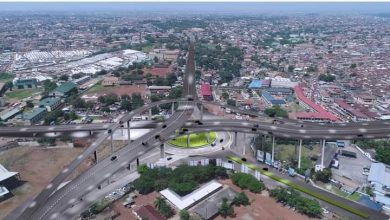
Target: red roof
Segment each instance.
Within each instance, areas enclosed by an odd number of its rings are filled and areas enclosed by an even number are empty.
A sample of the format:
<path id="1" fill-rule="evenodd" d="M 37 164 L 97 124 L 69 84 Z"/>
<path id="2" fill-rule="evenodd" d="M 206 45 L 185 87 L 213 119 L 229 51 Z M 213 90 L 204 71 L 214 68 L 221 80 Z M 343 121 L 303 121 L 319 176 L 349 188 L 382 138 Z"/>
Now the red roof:
<path id="1" fill-rule="evenodd" d="M 212 96 L 212 90 L 210 85 L 208 84 L 202 84 L 201 88 L 201 92 L 202 96 Z"/>
<path id="2" fill-rule="evenodd" d="M 146 205 L 140 208 L 136 211 L 137 215 L 143 219 L 156 220 L 165 220 L 165 218 L 150 205 Z"/>
<path id="3" fill-rule="evenodd" d="M 347 111 L 355 116 L 355 117 L 360 118 L 367 118 L 367 115 L 366 115 L 360 111 L 353 108 L 348 104 L 345 102 L 341 100 L 336 100 L 335 103 L 340 106 L 340 107 L 346 111 Z"/>
<path id="4" fill-rule="evenodd" d="M 318 105 L 304 95 L 302 87 L 298 86 L 297 85 L 294 89 L 296 94 L 298 98 L 309 106 L 316 111 L 316 113 L 312 113 L 302 112 L 296 113 L 297 117 L 303 117 L 307 116 L 307 118 L 313 118 L 328 119 L 332 121 L 336 121 L 338 120 L 336 116 L 332 114 L 327 111 L 322 107 Z"/>

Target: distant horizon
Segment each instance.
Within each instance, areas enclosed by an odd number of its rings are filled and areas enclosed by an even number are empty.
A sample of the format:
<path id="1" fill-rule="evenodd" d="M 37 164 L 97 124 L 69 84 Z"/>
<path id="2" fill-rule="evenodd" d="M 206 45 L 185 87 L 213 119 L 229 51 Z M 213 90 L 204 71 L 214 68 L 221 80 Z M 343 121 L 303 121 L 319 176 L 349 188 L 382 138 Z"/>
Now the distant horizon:
<path id="1" fill-rule="evenodd" d="M 0 12 L 16 12 L 20 11 L 31 12 L 106 12 L 114 11 L 123 12 L 148 12 L 184 14 L 185 13 L 200 14 L 205 13 L 230 13 L 237 14 L 270 13 L 322 13 L 326 14 L 343 13 L 390 13 L 390 2 L 301 2 L 229 2 L 225 3 L 219 2 L 15 2 L 11 3 L 7 2 L 0 2 Z"/>

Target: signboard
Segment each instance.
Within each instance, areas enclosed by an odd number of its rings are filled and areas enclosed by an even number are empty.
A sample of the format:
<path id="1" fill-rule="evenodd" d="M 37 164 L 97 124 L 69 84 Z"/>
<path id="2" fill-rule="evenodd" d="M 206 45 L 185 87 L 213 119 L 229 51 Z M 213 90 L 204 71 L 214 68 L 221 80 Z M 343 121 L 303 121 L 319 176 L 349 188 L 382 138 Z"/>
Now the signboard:
<path id="1" fill-rule="evenodd" d="M 257 160 L 261 162 L 264 162 L 264 152 L 263 151 L 257 150 L 257 155 L 256 153 L 257 157 Z"/>
<path id="2" fill-rule="evenodd" d="M 272 161 L 271 154 L 267 152 L 266 151 L 265 163 L 269 165 L 272 165 Z"/>

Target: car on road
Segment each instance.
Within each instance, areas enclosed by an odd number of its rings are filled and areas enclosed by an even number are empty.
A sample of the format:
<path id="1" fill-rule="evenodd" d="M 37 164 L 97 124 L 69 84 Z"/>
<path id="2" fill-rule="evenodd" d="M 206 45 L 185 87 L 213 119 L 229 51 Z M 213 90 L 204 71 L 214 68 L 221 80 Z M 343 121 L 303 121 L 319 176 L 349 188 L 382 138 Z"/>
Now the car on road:
<path id="1" fill-rule="evenodd" d="M 172 157 L 168 157 L 167 159 L 168 161 L 172 159 Z"/>
<path id="2" fill-rule="evenodd" d="M 111 157 L 111 161 L 115 161 L 117 158 L 117 156 L 115 155 Z"/>

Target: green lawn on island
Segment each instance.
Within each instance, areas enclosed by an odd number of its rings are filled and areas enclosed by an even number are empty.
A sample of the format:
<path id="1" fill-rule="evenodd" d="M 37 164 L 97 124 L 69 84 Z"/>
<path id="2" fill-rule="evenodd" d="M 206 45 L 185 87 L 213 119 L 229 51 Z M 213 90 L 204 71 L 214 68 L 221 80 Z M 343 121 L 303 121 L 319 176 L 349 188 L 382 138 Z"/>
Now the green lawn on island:
<path id="1" fill-rule="evenodd" d="M 4 95 L 8 98 L 11 99 L 17 99 L 19 100 L 36 95 L 41 92 L 42 92 L 42 89 L 40 88 L 35 88 L 31 89 L 13 89 L 13 91 L 8 92 Z"/>
<path id="2" fill-rule="evenodd" d="M 203 133 L 198 133 L 190 134 L 190 146 L 187 146 L 187 135 L 180 136 L 173 140 L 170 140 L 168 143 L 177 147 L 184 148 L 198 148 L 202 147 L 214 142 L 216 140 L 217 136 L 216 132 L 210 132 L 210 143 L 207 140 L 207 133 L 205 132 L 201 132 Z"/>

